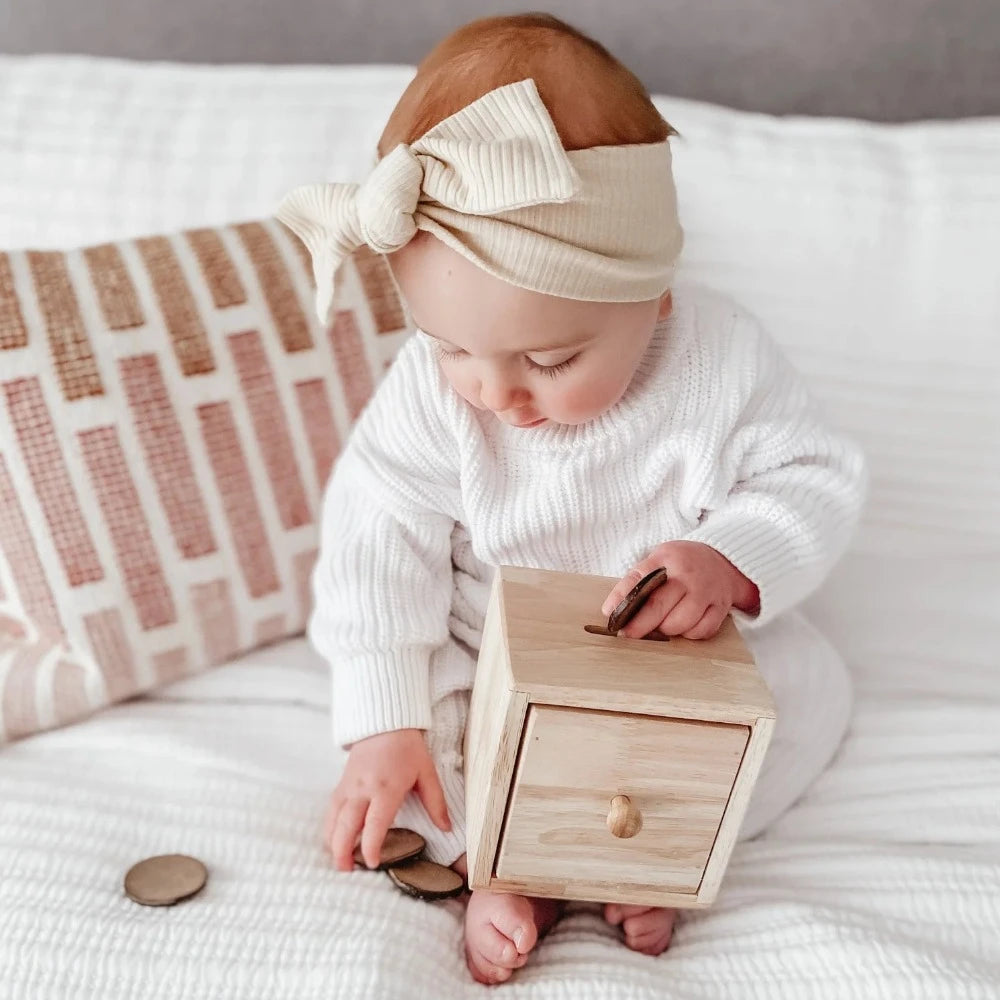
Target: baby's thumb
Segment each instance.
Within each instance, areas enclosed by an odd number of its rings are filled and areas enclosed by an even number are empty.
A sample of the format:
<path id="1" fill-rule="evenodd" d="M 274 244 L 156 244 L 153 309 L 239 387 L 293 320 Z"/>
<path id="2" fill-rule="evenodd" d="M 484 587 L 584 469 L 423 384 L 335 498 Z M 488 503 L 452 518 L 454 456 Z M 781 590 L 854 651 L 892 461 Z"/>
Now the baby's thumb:
<path id="1" fill-rule="evenodd" d="M 416 790 L 430 817 L 439 828 L 447 832 L 452 829 L 442 785 L 433 763 L 428 757 L 417 779 Z"/>

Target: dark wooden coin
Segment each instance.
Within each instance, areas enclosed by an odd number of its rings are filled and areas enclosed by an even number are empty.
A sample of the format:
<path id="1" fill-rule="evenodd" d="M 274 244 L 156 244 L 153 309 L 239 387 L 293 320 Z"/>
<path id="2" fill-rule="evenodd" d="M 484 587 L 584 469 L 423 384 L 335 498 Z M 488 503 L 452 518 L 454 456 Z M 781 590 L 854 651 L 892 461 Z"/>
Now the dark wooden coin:
<path id="1" fill-rule="evenodd" d="M 391 866 L 416 857 L 422 853 L 426 845 L 424 838 L 414 831 L 402 828 L 391 828 L 387 832 L 381 848 L 379 864 L 375 870 L 383 870 Z M 354 853 L 354 860 L 356 865 L 367 868 L 359 844 Z"/>
<path id="2" fill-rule="evenodd" d="M 584 626 L 585 631 L 594 634 L 610 636 L 616 635 L 604 626 L 600 626 L 588 624 Z"/>
<path id="3" fill-rule="evenodd" d="M 463 877 L 450 868 L 425 860 L 419 860 L 388 868 L 387 874 L 396 886 L 405 893 L 423 900 L 432 901 L 458 896 L 463 892 L 465 885 Z"/>
<path id="4" fill-rule="evenodd" d="M 174 854 L 152 857 L 139 862 L 128 871 L 124 880 L 124 891 L 129 898 L 143 906 L 168 906 L 193 896 L 203 888 L 207 881 L 208 873 L 204 863 L 192 857 Z"/>
<path id="5" fill-rule="evenodd" d="M 585 625 L 584 630 L 593 634 L 609 636 L 616 636 L 618 633 L 612 632 L 604 626 Z M 665 641 L 669 641 L 670 637 L 658 630 L 655 630 L 642 637 L 644 640 Z"/>
<path id="6" fill-rule="evenodd" d="M 607 628 L 610 634 L 615 634 L 631 621 L 642 607 L 653 592 L 667 580 L 666 570 L 661 567 L 652 571 L 640 580 L 612 612 L 608 620 Z"/>

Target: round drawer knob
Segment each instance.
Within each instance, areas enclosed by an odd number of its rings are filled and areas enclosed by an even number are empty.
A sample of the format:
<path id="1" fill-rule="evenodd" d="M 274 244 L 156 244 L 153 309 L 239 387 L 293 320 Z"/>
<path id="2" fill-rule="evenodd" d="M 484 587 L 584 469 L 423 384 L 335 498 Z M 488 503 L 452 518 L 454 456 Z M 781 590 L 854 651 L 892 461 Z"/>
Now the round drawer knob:
<path id="1" fill-rule="evenodd" d="M 607 819 L 607 825 L 613 836 L 623 839 L 631 838 L 638 833 L 642 825 L 642 818 L 638 809 L 626 795 L 619 794 L 613 797 Z"/>

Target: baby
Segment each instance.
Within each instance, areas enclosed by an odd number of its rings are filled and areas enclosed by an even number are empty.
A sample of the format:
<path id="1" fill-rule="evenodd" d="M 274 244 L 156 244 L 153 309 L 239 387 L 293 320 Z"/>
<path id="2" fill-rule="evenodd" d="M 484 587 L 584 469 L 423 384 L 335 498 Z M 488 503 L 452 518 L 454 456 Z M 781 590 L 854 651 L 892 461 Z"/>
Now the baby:
<path id="1" fill-rule="evenodd" d="M 492 574 L 502 564 L 621 577 L 601 609 L 605 615 L 649 569 L 664 566 L 669 577 L 625 631 L 709 639 L 732 613 L 776 699 L 778 724 L 741 833 L 752 837 L 789 806 L 826 765 L 842 738 L 850 711 L 850 683 L 842 661 L 793 607 L 818 586 L 845 546 L 861 508 L 865 465 L 854 445 L 825 428 L 799 377 L 752 318 L 723 296 L 673 280 L 681 240 L 670 168 L 669 128 L 636 78 L 599 45 L 551 16 L 527 15 L 479 20 L 455 32 L 430 53 L 398 103 L 379 141 L 379 163 L 364 185 L 314 185 L 289 194 L 278 214 L 310 246 L 316 271 L 319 315 L 326 321 L 336 293 L 330 278 L 343 258 L 364 242 L 387 258 L 418 332 L 406 343 L 355 428 L 327 488 L 310 636 L 332 667 L 333 737 L 350 752 L 329 807 L 324 836 L 338 869 L 349 870 L 358 838 L 367 864 L 375 866 L 388 827 L 405 825 L 425 835 L 430 857 L 465 874 L 463 732 Z M 477 890 L 468 899 L 464 929 L 468 967 L 477 981 L 499 984 L 521 966 L 559 913 L 555 902 Z M 670 943 L 675 913 L 663 908 L 605 905 L 603 913 L 632 949 L 656 956 Z"/>

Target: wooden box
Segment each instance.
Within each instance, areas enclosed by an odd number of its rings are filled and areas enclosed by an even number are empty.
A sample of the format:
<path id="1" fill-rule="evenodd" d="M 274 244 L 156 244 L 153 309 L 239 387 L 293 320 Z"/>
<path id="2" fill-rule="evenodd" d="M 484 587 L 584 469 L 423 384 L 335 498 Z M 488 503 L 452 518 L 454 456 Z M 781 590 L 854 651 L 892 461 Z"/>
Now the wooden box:
<path id="1" fill-rule="evenodd" d="M 775 714 L 771 696 L 731 618 L 714 639 L 704 641 L 632 639 L 588 633 L 583 626 L 605 624 L 599 609 L 616 579 L 504 567 L 497 572 L 486 618 L 466 737 L 467 856 L 470 886 L 547 897 L 683 907 L 705 907 L 715 898 L 773 729 Z"/>

